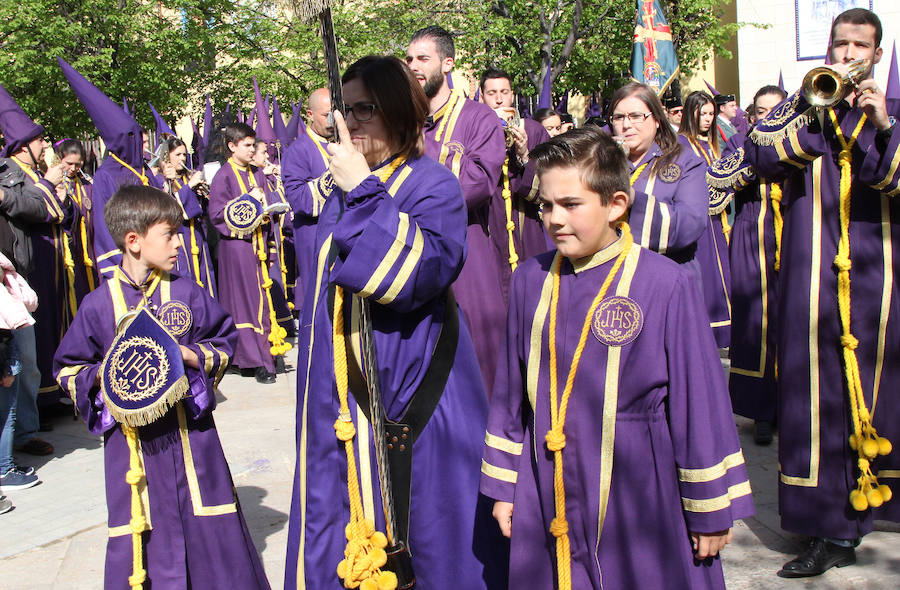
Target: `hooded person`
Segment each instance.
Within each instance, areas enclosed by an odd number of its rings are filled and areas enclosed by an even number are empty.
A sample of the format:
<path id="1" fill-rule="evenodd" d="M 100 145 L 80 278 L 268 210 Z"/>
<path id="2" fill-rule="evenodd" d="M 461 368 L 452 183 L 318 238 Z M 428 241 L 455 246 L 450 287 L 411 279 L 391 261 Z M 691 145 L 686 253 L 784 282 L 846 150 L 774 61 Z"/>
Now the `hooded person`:
<path id="1" fill-rule="evenodd" d="M 47 145 L 44 139 L 44 128 L 29 117 L 4 88 L 0 85 L 0 127 L 6 142 L 0 156 L 0 185 L 3 195 L 0 201 L 0 213 L 8 226 L 12 237 L 11 253 L 17 269 L 27 280 L 43 303 L 36 313 L 37 326 L 15 331 L 14 339 L 21 355 L 22 371 L 16 380 L 17 413 L 15 447 L 31 454 L 43 455 L 53 453 L 53 446 L 35 437 L 40 425 L 36 399 L 43 384 L 49 397 L 60 392 L 50 377 L 50 364 L 37 362 L 52 356 L 68 321 L 67 274 L 64 263 L 68 245 L 63 236 L 62 224 L 66 219 L 66 212 L 55 190 L 63 178 L 63 165 L 49 167 L 45 175 L 39 168 Z M 0 485 L 11 488 L 9 465 L 3 465 L 0 475 Z M 41 383 L 42 372 L 47 377 L 45 383 Z"/>
<path id="2" fill-rule="evenodd" d="M 143 160 L 143 131 L 133 117 L 125 112 L 92 83 L 65 61 L 58 57 L 59 63 L 70 86 L 87 112 L 106 146 L 107 155 L 94 176 L 93 205 L 98 211 L 102 211 L 106 203 L 121 186 L 140 184 L 162 188 L 160 183 L 150 171 Z M 103 280 L 109 278 L 121 261 L 121 253 L 110 235 L 102 215 L 96 215 L 94 219 L 94 252 L 97 259 L 98 273 Z"/>

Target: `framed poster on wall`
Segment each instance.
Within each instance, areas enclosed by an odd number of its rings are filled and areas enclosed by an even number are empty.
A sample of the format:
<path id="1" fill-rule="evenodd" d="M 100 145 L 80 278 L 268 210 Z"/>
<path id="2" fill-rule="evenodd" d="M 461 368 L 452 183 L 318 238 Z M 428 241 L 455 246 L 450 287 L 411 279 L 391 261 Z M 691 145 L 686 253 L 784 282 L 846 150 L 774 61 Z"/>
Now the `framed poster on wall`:
<path id="1" fill-rule="evenodd" d="M 834 18 L 842 12 L 851 8 L 863 8 L 872 9 L 872 0 L 795 0 L 796 36 L 796 53 L 798 61 L 807 60 L 823 59 L 828 46 L 831 24 Z"/>

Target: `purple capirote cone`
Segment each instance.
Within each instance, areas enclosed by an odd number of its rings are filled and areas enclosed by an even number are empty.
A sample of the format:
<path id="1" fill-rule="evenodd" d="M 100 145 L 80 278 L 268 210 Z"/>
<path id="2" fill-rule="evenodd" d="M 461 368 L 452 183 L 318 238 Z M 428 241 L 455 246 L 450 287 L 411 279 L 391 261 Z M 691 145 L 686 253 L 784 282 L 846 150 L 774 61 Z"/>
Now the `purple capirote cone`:
<path id="1" fill-rule="evenodd" d="M 262 96 L 255 75 L 253 81 L 257 117 L 256 134 L 257 139 L 264 140 L 267 144 L 267 149 L 270 159 L 275 160 L 277 156 L 277 151 L 274 144 L 277 138 L 270 119 L 267 107 Z"/>
<path id="2" fill-rule="evenodd" d="M 14 154 L 34 138 L 44 134 L 44 127 L 35 123 L 9 94 L 4 87 L 0 85 L 0 128 L 3 132 L 3 137 L 6 142 L 1 153 L 0 157 L 7 158 Z"/>
<path id="3" fill-rule="evenodd" d="M 272 101 L 273 107 L 273 126 L 275 137 L 281 144 L 282 152 L 291 142 L 288 136 L 288 131 L 281 113 L 279 105 L 276 98 L 273 97 Z"/>
<path id="4" fill-rule="evenodd" d="M 134 168 L 139 169 L 143 166 L 142 129 L 131 115 L 127 114 L 115 103 L 91 82 L 61 58 L 57 58 L 69 84 L 96 127 L 108 150 Z"/>
<path id="5" fill-rule="evenodd" d="M 885 93 L 885 97 L 889 99 L 900 99 L 900 73 L 898 73 L 898 60 L 896 50 L 896 42 L 894 42 Z"/>
<path id="6" fill-rule="evenodd" d="M 154 107 L 151 103 L 147 102 L 152 112 L 156 125 L 156 130 L 157 142 L 163 133 L 166 133 L 175 136 L 176 134 L 174 130 L 168 125 L 164 119 Z"/>
<path id="7" fill-rule="evenodd" d="M 298 137 L 302 130 L 305 130 L 305 126 L 302 117 L 302 102 L 297 103 L 292 103 L 292 116 L 287 125 L 288 135 L 291 142 Z"/>

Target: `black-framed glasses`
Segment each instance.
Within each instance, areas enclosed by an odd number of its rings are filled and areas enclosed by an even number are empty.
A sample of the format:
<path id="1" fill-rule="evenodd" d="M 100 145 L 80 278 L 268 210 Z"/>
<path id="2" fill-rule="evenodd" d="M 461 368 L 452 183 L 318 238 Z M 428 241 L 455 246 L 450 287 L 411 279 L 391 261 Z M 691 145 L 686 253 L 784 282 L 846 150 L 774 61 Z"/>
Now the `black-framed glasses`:
<path id="1" fill-rule="evenodd" d="M 344 113 L 345 119 L 352 114 L 357 122 L 367 122 L 371 120 L 377 107 L 374 103 L 358 103 L 354 105 L 344 105 Z"/>
<path id="2" fill-rule="evenodd" d="M 642 123 L 653 114 L 650 111 L 645 113 L 614 114 L 610 118 L 611 122 L 621 124 L 626 118 L 634 125 Z"/>

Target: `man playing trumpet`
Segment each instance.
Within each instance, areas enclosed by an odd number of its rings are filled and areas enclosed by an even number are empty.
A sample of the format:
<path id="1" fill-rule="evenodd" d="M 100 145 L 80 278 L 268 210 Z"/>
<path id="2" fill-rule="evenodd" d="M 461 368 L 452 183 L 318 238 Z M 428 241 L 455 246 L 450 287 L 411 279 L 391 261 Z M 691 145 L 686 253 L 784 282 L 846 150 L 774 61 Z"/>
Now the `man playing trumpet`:
<path id="1" fill-rule="evenodd" d="M 833 566 L 842 567 L 856 563 L 854 546 L 872 529 L 874 519 L 900 521 L 900 500 L 890 501 L 900 473 L 900 451 L 891 452 L 891 441 L 900 440 L 900 374 L 896 278 L 900 210 L 895 195 L 900 194 L 900 137 L 893 118 L 900 115 L 900 104 L 888 99 L 871 77 L 871 67 L 881 59 L 882 23 L 872 11 L 855 8 L 840 14 L 833 22 L 829 51 L 838 86 L 845 86 L 843 98 L 831 106 L 811 106 L 817 95 L 809 90 L 791 95 L 760 122 L 744 146 L 758 176 L 770 182 L 785 181 L 783 199 L 784 224 L 781 255 L 778 316 L 792 321 L 779 323 L 777 337 L 780 514 L 783 529 L 812 538 L 807 549 L 778 572 L 781 577 L 816 576 Z M 861 80 L 844 81 L 852 68 L 859 68 L 859 59 L 866 63 Z"/>

